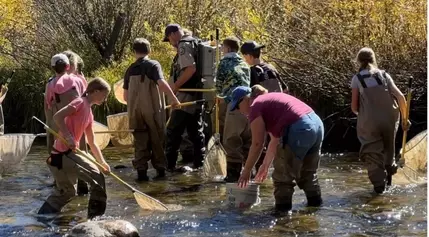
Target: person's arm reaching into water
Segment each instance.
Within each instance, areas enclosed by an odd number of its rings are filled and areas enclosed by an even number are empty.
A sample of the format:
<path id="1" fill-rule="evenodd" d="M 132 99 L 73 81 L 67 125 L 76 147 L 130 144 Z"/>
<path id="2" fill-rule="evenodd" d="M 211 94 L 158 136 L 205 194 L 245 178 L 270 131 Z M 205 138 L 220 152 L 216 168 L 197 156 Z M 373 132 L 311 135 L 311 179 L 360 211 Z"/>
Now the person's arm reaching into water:
<path id="1" fill-rule="evenodd" d="M 277 152 L 277 148 L 280 142 L 280 138 L 274 137 L 270 132 L 270 142 L 269 142 L 267 151 L 262 165 L 260 166 L 256 176 L 255 177 L 255 181 L 259 182 L 263 182 L 267 177 L 268 173 L 268 170 L 272 163 L 275 157 Z"/>
<path id="2" fill-rule="evenodd" d="M 243 188 L 247 186 L 250 180 L 251 172 L 253 168 L 258 160 L 263 150 L 265 139 L 266 132 L 265 128 L 265 124 L 262 117 L 263 116 L 259 116 L 251 122 L 252 143 L 249 151 L 247 160 L 244 168 L 238 181 L 238 185 Z"/>

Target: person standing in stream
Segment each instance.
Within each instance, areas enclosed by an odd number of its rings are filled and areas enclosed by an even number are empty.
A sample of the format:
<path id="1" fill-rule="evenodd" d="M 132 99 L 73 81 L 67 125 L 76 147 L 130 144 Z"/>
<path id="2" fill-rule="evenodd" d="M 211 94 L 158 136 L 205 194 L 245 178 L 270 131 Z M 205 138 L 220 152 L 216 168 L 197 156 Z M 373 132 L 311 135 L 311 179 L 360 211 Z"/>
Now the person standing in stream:
<path id="1" fill-rule="evenodd" d="M 185 35 L 183 30 L 179 24 L 169 24 L 165 29 L 163 42 L 169 42 L 173 47 L 177 49 L 177 53 L 173 60 L 171 74 L 172 80 L 170 80 L 173 91 L 181 102 L 188 102 L 202 99 L 202 92 L 181 92 L 178 90 L 182 88 L 191 89 L 202 89 L 202 78 L 198 77 L 196 64 L 197 52 L 197 40 L 191 36 Z M 169 172 L 182 172 L 185 170 L 176 167 L 179 149 L 182 142 L 182 136 L 186 128 L 189 139 L 193 144 L 194 151 L 193 156 L 193 169 L 202 168 L 205 155 L 205 137 L 203 131 L 204 128 L 202 116 L 203 105 L 196 104 L 179 109 L 172 110 L 170 121 L 167 127 L 167 132 L 166 153 Z"/>
<path id="2" fill-rule="evenodd" d="M 57 138 L 54 142 L 50 157 L 46 161 L 49 168 L 56 181 L 56 186 L 54 191 L 47 199 L 39 210 L 37 214 L 55 214 L 61 212 L 62 208 L 76 195 L 77 178 L 78 178 L 90 183 L 90 193 L 88 207 L 88 219 L 103 215 L 106 209 L 107 196 L 105 186 L 105 180 L 104 176 L 97 166 L 90 161 L 75 154 L 74 151 L 78 146 L 82 136 L 86 136 L 92 153 L 97 161 L 104 167 L 103 172 L 110 172 L 110 167 L 105 161 L 101 152 L 94 139 L 95 135 L 92 127 L 94 119 L 92 114 L 91 105 L 101 105 L 106 99 L 110 91 L 110 86 L 107 82 L 100 78 L 96 78 L 90 81 L 86 90 L 81 97 L 76 98 L 54 114 L 53 119 L 59 129 L 59 135 L 67 141 L 67 145 Z"/>
<path id="3" fill-rule="evenodd" d="M 368 175 L 376 193 L 382 194 L 391 183 L 392 175 L 396 174 L 397 166 L 395 160 L 395 139 L 401 113 L 402 128 L 408 129 L 410 122 L 405 119 L 407 108 L 406 100 L 402 92 L 398 89 L 390 75 L 384 71 L 378 69 L 375 54 L 371 48 L 362 48 L 357 55 L 357 61 L 359 64 L 359 72 L 352 79 L 351 85 L 352 89 L 352 98 L 351 109 L 357 116 L 357 134 L 361 143 L 360 156 L 367 164 Z"/>
<path id="4" fill-rule="evenodd" d="M 69 74 L 68 73 L 73 71 L 77 66 L 77 62 L 73 56 L 71 61 L 66 54 L 61 53 L 53 56 L 51 60 L 51 65 L 56 74 L 55 76 L 49 79 L 47 85 L 46 84 L 44 109 L 47 125 L 56 131 L 59 131 L 53 119 L 53 115 L 69 103 L 74 99 L 80 97 L 86 89 L 87 85 L 86 80 L 84 81 L 73 73 Z M 78 195 L 83 195 L 88 194 L 88 187 L 86 183 L 79 179 L 77 188 L 78 192 Z M 47 136 L 47 142 L 48 154 L 51 154 L 54 139 L 53 135 L 48 133 Z M 85 137 L 80 142 L 80 148 L 86 148 Z"/>
<path id="5" fill-rule="evenodd" d="M 124 98 L 127 102 L 127 107 L 130 129 L 133 129 L 135 156 L 133 161 L 133 165 L 138 174 L 137 181 L 148 181 L 149 177 L 147 176 L 148 164 L 150 160 L 157 173 L 156 178 L 161 178 L 165 176 L 165 171 L 167 167 L 167 160 L 164 152 L 165 130 L 165 112 L 162 106 L 163 100 L 160 91 L 166 93 L 170 100 L 173 108 L 180 103 L 179 101 L 164 78 L 161 66 L 158 61 L 152 60 L 148 57 L 151 51 L 149 40 L 142 38 L 136 38 L 133 44 L 133 49 L 136 60 L 127 70 L 125 74 L 123 87 L 124 91 Z"/>
<path id="6" fill-rule="evenodd" d="M 219 100 L 223 100 L 220 104 L 222 109 L 219 113 L 219 120 L 224 122 L 224 127 L 222 141 L 223 146 L 226 152 L 227 164 L 227 176 L 225 179 L 226 182 L 236 182 L 239 178 L 242 167 L 247 157 L 251 143 L 251 134 L 249 125 L 246 117 L 238 111 L 231 110 L 231 95 L 233 90 L 240 86 L 249 86 L 250 82 L 250 69 L 238 53 L 240 45 L 240 41 L 235 37 L 229 37 L 223 40 L 222 47 L 224 56 L 220 61 L 218 66 L 216 78 L 216 92 Z"/>
<path id="7" fill-rule="evenodd" d="M 273 163 L 274 169 L 272 176 L 274 186 L 275 208 L 279 213 L 291 210 L 293 193 L 296 185 L 305 192 L 308 206 L 319 207 L 322 203 L 321 190 L 318 180 L 317 171 L 319 167 L 320 157 L 324 131 L 324 127 L 321 120 L 311 107 L 293 96 L 275 91 L 270 93 L 260 85 L 256 85 L 251 88 L 247 87 L 237 87 L 232 93 L 231 110 L 237 110 L 248 116 L 252 135 L 252 143 L 246 163 L 238 181 L 239 187 L 246 187 L 251 180 L 251 172 L 262 152 L 266 135 L 270 134 L 270 140 L 266 154 L 255 178 L 256 181 L 263 182 L 268 175 L 268 169 Z"/>

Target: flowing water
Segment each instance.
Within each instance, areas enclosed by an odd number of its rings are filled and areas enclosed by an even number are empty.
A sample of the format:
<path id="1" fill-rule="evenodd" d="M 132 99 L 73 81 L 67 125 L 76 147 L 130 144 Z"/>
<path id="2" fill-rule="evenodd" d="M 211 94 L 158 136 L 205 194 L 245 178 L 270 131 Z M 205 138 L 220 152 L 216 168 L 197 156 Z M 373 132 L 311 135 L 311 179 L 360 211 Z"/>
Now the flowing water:
<path id="1" fill-rule="evenodd" d="M 100 219 L 123 219 L 131 222 L 139 229 L 141 236 L 289 236 L 427 236 L 426 213 L 427 215 L 426 185 L 395 186 L 386 194 L 379 196 L 374 195 L 362 163 L 352 160 L 330 156 L 323 156 L 319 176 L 325 204 L 320 208 L 306 208 L 304 193 L 297 188 L 294 197 L 293 212 L 289 215 L 281 218 L 271 215 L 274 199 L 272 193 L 272 181 L 268 180 L 260 188 L 261 205 L 245 210 L 237 210 L 227 206 L 225 184 L 215 183 L 205 183 L 195 174 L 170 176 L 167 180 L 138 184 L 134 180 L 136 174 L 131 168 L 132 149 L 109 148 L 103 151 L 112 168 L 117 165 L 124 165 L 129 168 L 112 170 L 142 191 L 158 199 L 166 204 L 179 204 L 183 207 L 180 211 L 162 212 L 150 212 L 139 209 L 132 194 L 110 177 L 107 177 L 108 203 L 106 215 Z M 46 218 L 42 219 L 35 214 L 51 190 L 52 178 L 45 163 L 46 151 L 42 145 L 33 145 L 32 150 L 22 165 L 18 173 L 0 179 L 0 236 L 61 236 L 73 226 L 86 220 L 87 197 L 77 197 L 65 207 L 61 215 L 53 219 Z M 148 174 L 153 177 L 156 173 L 152 171 Z"/>

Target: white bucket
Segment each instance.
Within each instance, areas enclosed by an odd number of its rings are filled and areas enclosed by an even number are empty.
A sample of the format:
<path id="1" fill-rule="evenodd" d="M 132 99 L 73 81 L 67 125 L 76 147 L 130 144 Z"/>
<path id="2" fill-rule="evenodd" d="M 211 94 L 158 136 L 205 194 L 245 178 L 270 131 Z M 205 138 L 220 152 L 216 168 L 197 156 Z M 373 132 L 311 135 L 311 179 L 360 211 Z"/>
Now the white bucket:
<path id="1" fill-rule="evenodd" d="M 226 186 L 227 196 L 229 204 L 236 207 L 241 208 L 246 208 L 251 207 L 260 203 L 259 192 L 259 184 L 251 183 L 245 188 L 241 188 L 236 184 L 238 183 L 227 183 Z"/>

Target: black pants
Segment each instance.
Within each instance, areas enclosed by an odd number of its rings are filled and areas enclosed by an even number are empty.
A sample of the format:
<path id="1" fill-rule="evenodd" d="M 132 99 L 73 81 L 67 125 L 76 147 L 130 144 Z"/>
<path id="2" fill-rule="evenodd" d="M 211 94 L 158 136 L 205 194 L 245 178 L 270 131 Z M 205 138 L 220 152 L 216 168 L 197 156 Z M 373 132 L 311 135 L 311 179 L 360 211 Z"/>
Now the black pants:
<path id="1" fill-rule="evenodd" d="M 166 156 L 167 157 L 168 169 L 175 169 L 178 157 L 178 153 L 180 145 L 182 141 L 182 135 L 186 128 L 188 134 L 189 140 L 193 143 L 194 147 L 194 158 L 193 162 L 195 167 L 200 167 L 202 166 L 205 154 L 205 137 L 203 131 L 204 127 L 202 117 L 202 111 L 198 110 L 193 114 L 188 113 L 182 110 L 174 110 L 171 115 L 170 121 L 167 128 Z"/>

